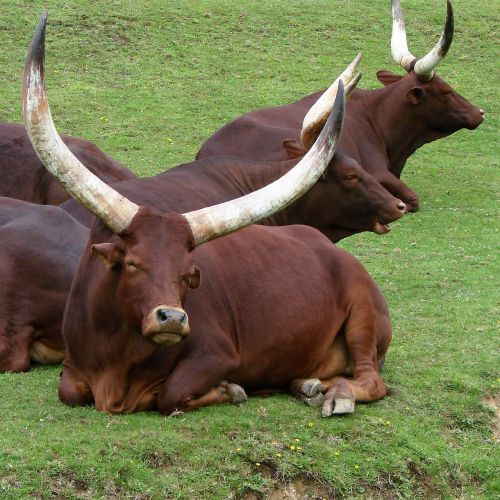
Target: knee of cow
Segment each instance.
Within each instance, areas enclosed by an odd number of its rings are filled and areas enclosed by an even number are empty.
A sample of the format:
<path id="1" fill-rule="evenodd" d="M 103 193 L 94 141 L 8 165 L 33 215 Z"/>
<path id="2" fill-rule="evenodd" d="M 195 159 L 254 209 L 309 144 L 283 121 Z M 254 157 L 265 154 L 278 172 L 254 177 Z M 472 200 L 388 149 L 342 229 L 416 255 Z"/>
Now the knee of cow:
<path id="1" fill-rule="evenodd" d="M 86 381 L 82 379 L 70 368 L 64 366 L 59 386 L 58 393 L 59 399 L 65 404 L 71 406 L 85 406 L 93 403 L 93 396 L 90 388 Z"/>
<path id="2" fill-rule="evenodd" d="M 184 391 L 183 392 L 165 391 L 164 393 L 162 390 L 158 396 L 157 403 L 157 409 L 160 414 L 168 416 L 169 415 L 176 411 L 186 411 L 187 403 L 192 399 L 193 399 L 191 395 Z"/>
<path id="3" fill-rule="evenodd" d="M 0 372 L 24 372 L 30 370 L 30 361 L 28 349 L 18 348 L 20 349 L 13 349 L 6 337 L 0 337 Z"/>
<path id="4" fill-rule="evenodd" d="M 401 200 L 405 203 L 406 207 L 406 211 L 410 213 L 414 213 L 418 211 L 420 207 L 419 206 L 419 198 L 417 194 L 415 193 L 411 193 L 411 195 L 404 200 Z"/>

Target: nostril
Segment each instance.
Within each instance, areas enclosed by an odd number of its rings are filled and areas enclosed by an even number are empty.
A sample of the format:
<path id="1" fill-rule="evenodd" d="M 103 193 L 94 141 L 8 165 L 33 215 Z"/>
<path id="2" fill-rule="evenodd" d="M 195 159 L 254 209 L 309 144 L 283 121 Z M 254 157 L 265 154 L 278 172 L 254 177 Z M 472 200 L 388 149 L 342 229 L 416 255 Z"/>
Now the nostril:
<path id="1" fill-rule="evenodd" d="M 160 309 L 156 311 L 156 315 L 159 322 L 161 323 L 165 322 L 168 318 L 168 314 L 166 310 L 164 309 Z"/>
<path id="2" fill-rule="evenodd" d="M 397 207 L 400 211 L 405 212 L 406 210 L 406 205 L 401 201 L 399 201 L 396 206 L 397 206 Z"/>
<path id="3" fill-rule="evenodd" d="M 186 321 L 187 317 L 186 313 L 180 313 L 179 321 L 182 323 L 184 323 Z"/>
<path id="4" fill-rule="evenodd" d="M 482 109 L 480 109 L 479 112 L 481 115 L 482 116 L 486 115 L 485 114 L 485 111 Z"/>

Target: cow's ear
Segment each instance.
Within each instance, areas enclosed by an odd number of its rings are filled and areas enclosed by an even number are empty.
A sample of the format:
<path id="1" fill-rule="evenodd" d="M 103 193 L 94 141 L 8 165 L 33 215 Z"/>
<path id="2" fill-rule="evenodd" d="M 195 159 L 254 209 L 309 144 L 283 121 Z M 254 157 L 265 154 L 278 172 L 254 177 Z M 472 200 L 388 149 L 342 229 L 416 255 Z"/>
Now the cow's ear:
<path id="1" fill-rule="evenodd" d="M 424 95 L 424 90 L 420 87 L 414 87 L 410 89 L 409 89 L 407 93 L 407 97 L 411 104 L 415 105 L 417 104 L 423 99 Z"/>
<path id="2" fill-rule="evenodd" d="M 398 81 L 402 79 L 403 77 L 392 72 L 387 70 L 379 70 L 381 71 L 377 71 L 376 76 L 379 81 L 385 86 L 389 85 Z"/>
<path id="3" fill-rule="evenodd" d="M 306 151 L 302 144 L 296 140 L 292 139 L 286 139 L 282 141 L 282 145 L 290 159 L 294 159 L 299 158 L 305 155 Z"/>
<path id="4" fill-rule="evenodd" d="M 198 287 L 200 285 L 201 281 L 201 272 L 198 266 L 194 266 L 194 272 L 189 281 L 189 288 L 193 289 Z"/>
<path id="5" fill-rule="evenodd" d="M 97 256 L 101 258 L 101 259 L 108 268 L 112 268 L 114 266 L 123 262 L 124 255 L 122 250 L 118 248 L 112 243 L 108 243 L 94 244 L 91 248 L 92 254 Z"/>

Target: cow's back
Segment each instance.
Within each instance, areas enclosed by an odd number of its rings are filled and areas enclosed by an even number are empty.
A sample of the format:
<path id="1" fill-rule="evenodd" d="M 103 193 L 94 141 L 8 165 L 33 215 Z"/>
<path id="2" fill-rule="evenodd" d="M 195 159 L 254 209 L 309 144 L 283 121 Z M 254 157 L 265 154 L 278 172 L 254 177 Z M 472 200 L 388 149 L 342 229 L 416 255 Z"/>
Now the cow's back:
<path id="1" fill-rule="evenodd" d="M 286 105 L 253 111 L 239 117 L 225 125 L 212 135 L 201 147 L 196 157 L 198 159 L 221 155 L 235 156 L 256 161 L 277 161 L 289 159 L 282 145 L 283 140 L 288 139 L 300 140 L 300 133 L 304 116 L 322 93 L 318 92 L 307 96 L 295 102 Z"/>
<path id="2" fill-rule="evenodd" d="M 34 151 L 23 126 L 15 124 L 8 124 L 2 123 L 0 127 L 0 186 L 0 196 L 14 198 L 33 203 L 58 205 L 70 196 L 59 182 L 46 170 Z M 97 146 L 85 140 L 67 136 L 62 136 L 63 140 L 82 163 L 95 174 L 107 183 L 117 182 L 137 177 L 131 171 L 103 153 Z"/>

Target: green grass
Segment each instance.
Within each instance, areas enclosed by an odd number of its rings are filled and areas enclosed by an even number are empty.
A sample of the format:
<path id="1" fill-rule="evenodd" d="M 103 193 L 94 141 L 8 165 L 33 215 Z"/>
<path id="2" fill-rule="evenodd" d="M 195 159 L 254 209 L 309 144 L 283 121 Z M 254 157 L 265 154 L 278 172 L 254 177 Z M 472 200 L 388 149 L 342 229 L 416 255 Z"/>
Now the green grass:
<path id="1" fill-rule="evenodd" d="M 491 498 L 500 496 L 499 455 L 491 430 L 494 414 L 481 401 L 498 393 L 500 382 L 498 368 L 498 252 L 499 240 L 498 55 L 494 48 L 500 1 L 455 0 L 456 38 L 440 73 L 461 93 L 486 110 L 486 121 L 476 132 L 463 131 L 419 150 L 408 162 L 402 178 L 422 196 L 422 210 L 397 222 L 388 236 L 363 234 L 341 243 L 362 260 L 384 292 L 392 310 L 394 338 L 382 376 L 393 393 L 380 403 L 358 406 L 353 416 L 327 420 L 284 395 L 266 399 L 254 398 L 240 407 L 212 407 L 177 418 L 165 419 L 154 413 L 107 417 L 91 408 L 71 409 L 59 403 L 56 393 L 60 367 L 36 367 L 30 373 L 0 375 L 0 498 L 49 497 L 223 498 L 270 492 L 278 480 L 302 479 L 295 483 L 324 496 L 390 498 L 446 497 Z M 47 39 L 47 85 L 53 115 L 60 131 L 89 139 L 140 174 L 148 176 L 193 157 L 202 141 L 227 121 L 251 109 L 288 102 L 328 85 L 361 49 L 364 53 L 362 88 L 376 88 L 375 70 L 385 68 L 397 71 L 389 53 L 390 9 L 388 0 L 259 2 L 214 1 L 133 1 L 66 2 L 49 0 L 43 3 L 50 11 Z M 39 1 L 0 1 L 0 121 L 21 122 L 20 85 L 25 54 L 43 4 Z M 439 34 L 444 13 L 444 0 L 406 0 L 403 4 L 407 17 L 410 47 L 417 55 L 428 50 Z"/>

